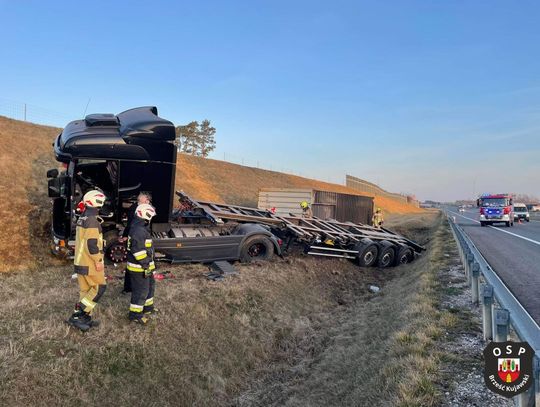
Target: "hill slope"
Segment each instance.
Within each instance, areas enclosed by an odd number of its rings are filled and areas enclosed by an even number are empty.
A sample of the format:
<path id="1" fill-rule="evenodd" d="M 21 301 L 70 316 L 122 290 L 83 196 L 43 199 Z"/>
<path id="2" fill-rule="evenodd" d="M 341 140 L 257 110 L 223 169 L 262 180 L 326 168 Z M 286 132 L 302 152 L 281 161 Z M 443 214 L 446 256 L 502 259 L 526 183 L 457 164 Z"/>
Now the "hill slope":
<path id="1" fill-rule="evenodd" d="M 57 128 L 33 124 L 16 120 L 0 117 L 0 141 L 4 148 L 0 155 L 0 191 L 3 197 L 0 201 L 0 271 L 4 271 L 33 266 L 44 267 L 50 260 L 48 253 L 48 238 L 49 202 L 45 174 L 48 169 L 58 167 L 52 152 L 51 143 L 61 130 Z M 257 206 L 258 189 L 266 187 L 293 188 L 312 188 L 361 195 L 361 193 L 341 185 L 333 184 L 282 173 L 238 165 L 216 160 L 206 159 L 180 154 L 178 159 L 176 187 L 199 199 L 249 206 Z M 375 204 L 389 213 L 414 213 L 422 210 L 406 204 L 382 197 L 375 197 Z"/>
<path id="2" fill-rule="evenodd" d="M 191 156 L 184 154 L 179 154 L 177 162 L 177 171 L 176 184 L 178 189 L 182 189 L 187 193 L 199 199 L 215 201 L 247 206 L 257 206 L 259 188 L 310 188 L 320 190 L 331 191 L 357 195 L 365 195 L 359 191 L 340 185 L 278 172 L 243 166 L 222 161 Z M 375 205 L 381 207 L 386 213 L 419 213 L 424 210 L 396 200 L 380 196 L 375 196 Z"/>

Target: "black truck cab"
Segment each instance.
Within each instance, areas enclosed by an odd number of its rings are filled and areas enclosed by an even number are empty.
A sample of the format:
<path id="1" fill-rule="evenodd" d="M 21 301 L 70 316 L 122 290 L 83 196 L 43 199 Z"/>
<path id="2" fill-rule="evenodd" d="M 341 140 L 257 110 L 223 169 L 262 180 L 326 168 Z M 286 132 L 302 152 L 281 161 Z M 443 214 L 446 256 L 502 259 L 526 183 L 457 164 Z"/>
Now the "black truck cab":
<path id="1" fill-rule="evenodd" d="M 52 200 L 52 217 L 53 253 L 62 256 L 72 256 L 75 237 L 75 227 L 78 215 L 77 206 L 86 192 L 93 189 L 100 189 L 108 199 L 100 212 L 108 259 L 118 263 L 125 259 L 125 248 L 118 238 L 126 223 L 128 209 L 137 199 L 139 192 L 147 191 L 152 193 L 152 203 L 157 213 L 151 224 L 156 251 L 171 261 L 185 262 L 196 261 L 233 260 L 241 257 L 242 245 L 246 238 L 255 235 L 266 236 L 279 252 L 275 237 L 261 225 L 230 225 L 217 227 L 203 217 L 199 219 L 199 225 L 183 225 L 172 221 L 177 152 L 175 128 L 172 122 L 159 117 L 157 107 L 139 107 L 117 114 L 90 114 L 84 119 L 70 122 L 53 143 L 55 157 L 62 166 L 62 170 L 54 169 L 47 171 L 49 196 Z"/>

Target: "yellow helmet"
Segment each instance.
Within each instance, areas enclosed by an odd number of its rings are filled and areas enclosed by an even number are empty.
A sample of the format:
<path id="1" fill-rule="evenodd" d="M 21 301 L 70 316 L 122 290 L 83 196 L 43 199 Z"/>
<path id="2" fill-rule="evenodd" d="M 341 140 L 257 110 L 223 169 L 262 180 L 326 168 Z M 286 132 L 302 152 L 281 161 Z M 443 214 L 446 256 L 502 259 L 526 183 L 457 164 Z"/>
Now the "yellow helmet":
<path id="1" fill-rule="evenodd" d="M 377 208 L 376 211 L 379 212 L 381 211 L 381 208 Z"/>
<path id="2" fill-rule="evenodd" d="M 300 205 L 302 209 L 306 209 L 310 206 L 309 205 L 307 201 L 302 201 L 300 204 Z"/>

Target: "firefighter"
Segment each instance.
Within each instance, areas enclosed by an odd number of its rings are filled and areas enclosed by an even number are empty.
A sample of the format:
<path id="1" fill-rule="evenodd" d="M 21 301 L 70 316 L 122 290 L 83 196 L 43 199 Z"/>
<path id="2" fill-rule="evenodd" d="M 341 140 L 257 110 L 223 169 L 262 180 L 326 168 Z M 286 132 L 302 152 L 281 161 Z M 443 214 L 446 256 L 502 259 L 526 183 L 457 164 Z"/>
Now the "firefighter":
<path id="1" fill-rule="evenodd" d="M 155 288 L 154 272 L 155 266 L 153 259 L 154 254 L 150 229 L 150 223 L 152 219 L 156 214 L 155 209 L 149 204 L 141 204 L 136 208 L 134 220 L 131 225 L 128 237 L 127 273 L 131 282 L 132 291 L 129 312 L 129 319 L 134 322 L 145 325 L 148 321 L 148 315 L 152 314 L 155 310 L 153 297 Z"/>
<path id="2" fill-rule="evenodd" d="M 127 212 L 127 221 L 126 226 L 119 240 L 123 242 L 127 241 L 131 225 L 135 217 L 135 212 L 137 207 L 142 204 L 151 204 L 151 194 L 148 192 L 141 191 L 137 198 L 137 202 L 131 205 Z M 124 285 L 122 293 L 124 294 L 132 292 L 131 284 L 128 273 L 124 273 Z"/>
<path id="3" fill-rule="evenodd" d="M 381 208 L 377 208 L 372 218 L 372 225 L 377 228 L 381 228 L 384 222 L 383 214 L 382 213 Z"/>
<path id="4" fill-rule="evenodd" d="M 77 275 L 80 293 L 79 301 L 75 306 L 75 310 L 67 322 L 72 326 L 87 332 L 91 327 L 99 325 L 98 321 L 93 321 L 91 315 L 97 303 L 106 290 L 106 283 L 104 271 L 103 240 L 101 224 L 97 217 L 99 209 L 104 205 L 106 196 L 98 190 L 91 190 L 83 196 L 85 210 L 77 221 L 74 263 L 74 270 Z"/>
<path id="5" fill-rule="evenodd" d="M 302 217 L 305 218 L 309 218 L 313 216 L 312 210 L 310 207 L 309 203 L 306 201 L 302 201 L 300 204 L 300 206 L 302 210 Z"/>

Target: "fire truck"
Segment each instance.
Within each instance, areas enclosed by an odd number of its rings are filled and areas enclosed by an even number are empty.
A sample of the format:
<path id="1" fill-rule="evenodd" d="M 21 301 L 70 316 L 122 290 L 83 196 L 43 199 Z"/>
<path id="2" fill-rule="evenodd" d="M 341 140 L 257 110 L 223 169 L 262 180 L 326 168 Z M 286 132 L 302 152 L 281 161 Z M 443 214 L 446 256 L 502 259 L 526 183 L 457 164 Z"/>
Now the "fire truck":
<path id="1" fill-rule="evenodd" d="M 490 225 L 496 223 L 505 223 L 506 227 L 514 226 L 514 216 L 512 196 L 509 194 L 483 194 L 477 201 L 477 205 L 480 210 L 480 214 L 479 219 L 481 226 Z"/>

